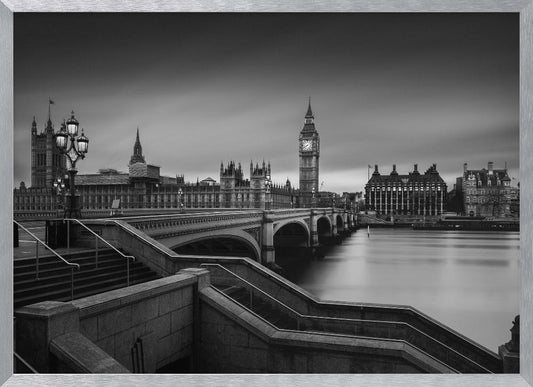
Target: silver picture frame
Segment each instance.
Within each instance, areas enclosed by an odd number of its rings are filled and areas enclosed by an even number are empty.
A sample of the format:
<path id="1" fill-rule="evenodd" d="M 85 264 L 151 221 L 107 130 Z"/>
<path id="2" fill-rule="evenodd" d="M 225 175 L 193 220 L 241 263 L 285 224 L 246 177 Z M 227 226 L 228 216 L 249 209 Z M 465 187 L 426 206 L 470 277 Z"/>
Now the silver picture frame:
<path id="1" fill-rule="evenodd" d="M 119 2 L 111 0 L 72 0 L 68 1 L 24 0 L 0 0 L 0 171 L 4 184 L 0 184 L 0 213 L 3 219 L 0 223 L 0 248 L 1 254 L 0 287 L 1 291 L 0 304 L 0 382 L 7 386 L 22 386 L 141 385 L 198 385 L 265 386 L 280 385 L 303 386 L 328 385 L 381 386 L 533 386 L 533 270 L 531 259 L 533 248 L 531 234 L 533 230 L 533 153 L 533 0 L 414 0 L 410 1 L 394 0 L 385 1 L 357 0 L 307 1 L 303 0 L 247 1 L 200 1 L 143 0 Z M 520 177 L 522 190 L 521 197 L 520 244 L 521 290 L 520 311 L 521 317 L 520 374 L 496 375 L 263 375 L 89 375 L 43 375 L 13 374 L 13 298 L 12 251 L 13 166 L 14 56 L 13 32 L 15 12 L 127 12 L 133 12 L 511 12 L 520 14 Z"/>

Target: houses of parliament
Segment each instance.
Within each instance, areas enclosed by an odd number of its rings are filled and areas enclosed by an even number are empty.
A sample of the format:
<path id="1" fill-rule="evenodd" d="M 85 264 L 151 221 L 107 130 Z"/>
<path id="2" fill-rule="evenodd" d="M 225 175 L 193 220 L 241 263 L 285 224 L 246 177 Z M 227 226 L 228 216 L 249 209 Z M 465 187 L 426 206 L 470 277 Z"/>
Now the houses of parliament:
<path id="1" fill-rule="evenodd" d="M 132 154 L 129 161 L 127 173 L 108 168 L 100 169 L 98 173 L 77 175 L 75 182 L 82 209 L 108 209 L 119 199 L 120 208 L 240 208 L 272 209 L 306 207 L 332 204 L 324 202 L 324 198 L 330 198 L 335 195 L 318 192 L 319 172 L 320 139 L 314 121 L 310 100 L 298 141 L 299 151 L 299 189 L 294 187 L 289 180 L 281 184 L 273 183 L 271 179 L 271 164 L 263 162 L 250 163 L 248 179 L 242 165 L 233 161 L 220 165 L 219 182 L 210 177 L 194 182 L 186 182 L 184 175 L 166 176 L 160 175 L 160 167 L 147 163 L 143 153 L 139 130 L 137 131 Z M 31 186 L 27 188 L 23 182 L 19 188 L 14 188 L 14 210 L 33 212 L 60 210 L 64 201 L 65 188 L 61 193 L 53 183 L 64 178 L 68 187 L 67 171 L 65 158 L 55 147 L 54 128 L 49 114 L 44 130 L 38 134 L 35 117 L 31 126 Z"/>

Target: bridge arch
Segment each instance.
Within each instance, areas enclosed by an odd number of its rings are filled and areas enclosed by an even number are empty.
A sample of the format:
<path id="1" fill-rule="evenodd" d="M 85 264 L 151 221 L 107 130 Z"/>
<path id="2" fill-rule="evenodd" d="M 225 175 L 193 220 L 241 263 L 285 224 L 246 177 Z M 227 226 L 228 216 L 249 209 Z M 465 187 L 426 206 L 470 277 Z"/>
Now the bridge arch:
<path id="1" fill-rule="evenodd" d="M 310 238 L 311 234 L 308 225 L 304 221 L 298 220 L 287 220 L 274 225 L 274 232 L 273 241 L 275 247 L 310 247 Z"/>
<path id="2" fill-rule="evenodd" d="M 173 243 L 168 247 L 179 254 L 218 256 L 229 256 L 248 257 L 259 262 L 261 255 L 261 249 L 257 241 L 249 234 L 241 230 L 232 230 L 231 233 L 221 233 L 205 235 L 191 235 L 187 238 L 181 238 Z"/>

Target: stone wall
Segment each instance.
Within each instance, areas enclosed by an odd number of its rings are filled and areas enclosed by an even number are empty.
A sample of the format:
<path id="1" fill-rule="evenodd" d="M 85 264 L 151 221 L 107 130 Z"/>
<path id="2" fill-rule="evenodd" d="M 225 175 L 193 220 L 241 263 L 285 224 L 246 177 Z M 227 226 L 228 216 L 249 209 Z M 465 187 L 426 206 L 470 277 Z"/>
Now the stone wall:
<path id="1" fill-rule="evenodd" d="M 401 341 L 359 338 L 313 332 L 299 332 L 278 330 L 210 288 L 204 288 L 200 295 L 200 314 L 199 371 L 210 373 L 425 373 L 449 373 L 449 369 L 431 357 Z"/>
<path id="2" fill-rule="evenodd" d="M 83 364 L 84 369 L 105 372 L 104 362 L 116 361 L 133 373 L 132 349 L 142 340 L 144 372 L 153 373 L 158 369 L 178 360 L 188 358 L 193 359 L 194 330 L 194 316 L 197 304 L 198 287 L 209 283 L 209 275 L 206 269 L 183 269 L 178 274 L 149 282 L 111 291 L 69 302 L 48 301 L 23 307 L 16 311 L 16 346 L 18 351 L 35 368 L 40 372 L 55 372 L 72 368 L 65 364 L 57 364 L 58 360 L 75 364 Z M 73 340 L 67 338 L 77 334 L 95 344 L 111 357 L 107 361 L 104 356 L 98 356 L 98 362 L 93 354 L 99 351 L 81 351 L 72 345 Z M 53 357 L 49 351 L 52 347 L 57 350 Z"/>
<path id="3" fill-rule="evenodd" d="M 196 277 L 186 274 L 179 274 L 143 284 L 108 292 L 72 302 L 80 311 L 80 332 L 114 358 L 129 370 L 133 372 L 132 349 L 138 340 L 142 341 L 145 371 L 150 373 L 172 362 L 192 355 L 193 329 L 193 289 L 196 284 Z"/>

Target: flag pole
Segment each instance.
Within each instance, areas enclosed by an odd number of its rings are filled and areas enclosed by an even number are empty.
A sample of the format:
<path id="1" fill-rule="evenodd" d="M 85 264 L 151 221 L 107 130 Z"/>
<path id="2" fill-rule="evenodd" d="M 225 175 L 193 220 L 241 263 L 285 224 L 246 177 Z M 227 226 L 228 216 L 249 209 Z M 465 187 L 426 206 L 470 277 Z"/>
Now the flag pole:
<path id="1" fill-rule="evenodd" d="M 49 96 L 49 98 L 49 121 L 51 121 L 51 104 L 54 104 L 54 100 L 53 102 Z"/>

